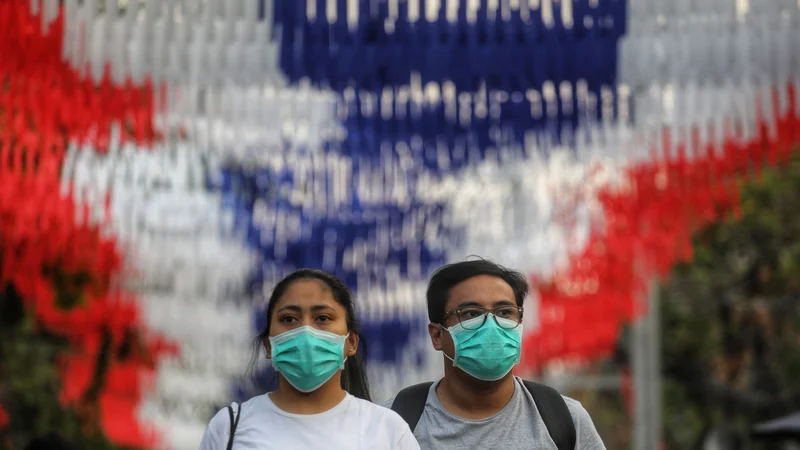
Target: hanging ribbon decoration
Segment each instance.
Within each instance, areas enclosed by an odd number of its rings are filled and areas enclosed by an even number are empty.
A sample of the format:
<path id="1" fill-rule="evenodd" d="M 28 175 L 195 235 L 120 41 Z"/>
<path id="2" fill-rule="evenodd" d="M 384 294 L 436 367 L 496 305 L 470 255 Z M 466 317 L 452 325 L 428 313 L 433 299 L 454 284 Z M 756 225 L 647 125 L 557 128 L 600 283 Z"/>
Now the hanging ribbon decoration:
<path id="1" fill-rule="evenodd" d="M 773 88 L 771 121 L 766 120 L 763 113 L 758 114 L 756 136 L 747 140 L 735 137 L 728 122 L 723 130 L 708 129 L 709 137 L 721 132 L 724 137 L 720 142 L 700 140 L 698 128 L 692 129 L 689 138 L 675 144 L 670 131 L 662 132 L 663 149 L 677 148 L 677 154 L 654 155 L 652 162 L 635 165 L 628 170 L 626 188 L 609 189 L 599 195 L 603 210 L 604 226 L 595 230 L 584 250 L 574 254 L 568 269 L 556 274 L 551 284 L 536 280 L 541 303 L 541 327 L 526 339 L 525 367 L 539 368 L 554 360 L 590 361 L 613 352 L 622 325 L 644 314 L 636 301 L 647 293 L 649 279 L 667 277 L 674 265 L 692 260 L 691 240 L 693 232 L 710 223 L 730 216 L 737 217 L 740 211 L 739 184 L 743 178 L 758 176 L 764 165 L 777 166 L 787 164 L 798 144 L 797 135 L 800 124 L 797 112 L 796 85 L 790 82 L 785 89 Z M 693 147 L 696 152 L 691 161 L 686 158 L 686 147 Z M 787 98 L 787 108 L 780 108 L 780 97 Z"/>
<path id="2" fill-rule="evenodd" d="M 297 266 L 314 266 L 334 271 L 359 290 L 367 331 L 378 343 L 380 362 L 409 361 L 412 317 L 425 313 L 414 285 L 438 264 L 468 255 L 473 248 L 498 249 L 500 260 L 529 261 L 526 270 L 553 265 L 565 248 L 572 250 L 566 269 L 557 267 L 550 283 L 540 282 L 542 328 L 527 339 L 525 363 L 538 367 L 558 358 L 591 359 L 607 353 L 623 322 L 642 314 L 635 306 L 647 277 L 666 273 L 675 262 L 689 258 L 691 231 L 737 206 L 736 179 L 748 170 L 783 162 L 797 136 L 781 91 L 747 99 L 746 113 L 725 122 L 727 106 L 713 97 L 720 79 L 739 72 L 748 76 L 747 89 L 767 79 L 776 87 L 797 71 L 793 28 L 797 7 L 783 1 L 752 3 L 752 19 L 739 23 L 731 0 L 697 2 L 648 0 L 636 2 L 629 14 L 624 0 L 540 2 L 537 10 L 525 2 L 344 1 L 140 2 L 142 11 L 108 2 L 103 14 L 94 2 L 65 1 L 66 21 L 53 15 L 54 0 L 43 0 L 41 20 L 50 24 L 47 45 L 35 40 L 42 21 L 30 19 L 18 38 L 4 39 L 4 52 L 19 56 L 2 62 L 16 89 L 2 93 L 3 108 L 30 110 L 50 133 L 30 133 L 20 115 L 9 114 L 7 122 L 22 146 L 55 150 L 48 171 L 55 173 L 63 158 L 57 132 L 64 123 L 75 138 L 92 141 L 100 154 L 113 145 L 110 122 L 122 122 L 122 138 L 145 144 L 162 137 L 153 131 L 155 122 L 190 144 L 209 163 L 209 190 L 220 194 L 223 216 L 259 256 L 250 294 Z M 592 164 L 598 160 L 626 175 L 595 194 L 567 192 L 541 201 L 544 186 L 532 178 L 565 185 L 563 172 L 600 179 Z M 552 223 L 567 209 L 592 209 L 598 206 L 602 218 L 587 225 L 588 242 L 578 242 L 576 213 L 565 214 L 573 224 Z M 15 172 L 43 163 L 35 152 L 9 151 L 0 169 Z M 652 83 L 673 85 L 682 100 L 667 121 L 664 97 L 647 98 Z M 574 149 L 570 169 L 554 165 L 551 151 L 563 145 Z M 166 165 L 152 164 L 160 182 L 172 183 Z M 42 77 L 14 65 L 18 59 L 49 74 Z M 491 210 L 488 197 L 510 207 Z M 151 84 L 168 87 L 154 98 Z M 49 56 L 34 63 L 27 55 L 42 53 Z M 14 15 L 9 8 L 0 18 L 6 24 Z M 41 134 L 59 145 L 37 142 Z M 775 20 L 786 11 L 790 22 Z"/>
<path id="3" fill-rule="evenodd" d="M 31 315 L 42 332 L 63 338 L 70 347 L 58 356 L 61 378 L 60 404 L 87 413 L 89 420 L 99 423 L 107 438 L 120 445 L 149 446 L 158 439 L 150 427 L 140 423 L 137 410 L 142 393 L 158 359 L 175 349 L 160 337 L 149 333 L 141 322 L 137 304 L 129 295 L 112 288 L 112 282 L 122 271 L 122 257 L 115 242 L 103 236 L 102 227 L 91 223 L 87 208 L 78 207 L 71 196 L 61 196 L 59 177 L 68 142 L 73 139 L 93 143 L 99 148 L 107 148 L 112 121 L 120 121 L 125 132 L 122 138 L 146 142 L 153 141 L 153 90 L 146 82 L 144 86 L 113 86 L 107 77 L 98 85 L 81 77 L 61 59 L 63 44 L 63 13 L 56 7 L 54 17 L 31 13 L 29 1 L 19 0 L 0 4 L 0 75 L 5 87 L 0 94 L 2 146 L 0 154 L 0 286 L 22 298 L 26 313 Z M 99 417 L 86 410 L 84 397 L 95 374 L 105 338 L 107 342 L 107 362 L 103 387 L 98 393 Z M 55 277 L 71 280 L 85 277 L 89 282 L 80 282 L 74 296 L 83 300 L 79 305 L 60 306 Z M 0 411 L 0 426 L 14 426 L 14 419 Z"/>

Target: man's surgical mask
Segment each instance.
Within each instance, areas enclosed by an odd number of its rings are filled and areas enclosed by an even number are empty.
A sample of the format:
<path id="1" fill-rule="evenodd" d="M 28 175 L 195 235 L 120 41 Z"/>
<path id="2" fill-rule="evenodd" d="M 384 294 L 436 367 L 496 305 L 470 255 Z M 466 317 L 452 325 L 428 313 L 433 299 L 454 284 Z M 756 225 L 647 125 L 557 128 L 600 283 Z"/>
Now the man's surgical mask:
<path id="1" fill-rule="evenodd" d="M 445 354 L 447 358 L 453 360 L 453 365 L 475 378 L 485 381 L 496 381 L 507 375 L 520 360 L 521 355 L 522 325 L 510 320 L 497 317 L 490 313 L 485 317 L 481 316 L 462 323 L 446 328 L 451 335 L 455 345 L 455 357 L 451 358 Z M 469 325 L 477 326 L 482 321 L 486 321 L 479 328 L 474 329 Z M 497 324 L 502 323 L 504 328 Z"/>

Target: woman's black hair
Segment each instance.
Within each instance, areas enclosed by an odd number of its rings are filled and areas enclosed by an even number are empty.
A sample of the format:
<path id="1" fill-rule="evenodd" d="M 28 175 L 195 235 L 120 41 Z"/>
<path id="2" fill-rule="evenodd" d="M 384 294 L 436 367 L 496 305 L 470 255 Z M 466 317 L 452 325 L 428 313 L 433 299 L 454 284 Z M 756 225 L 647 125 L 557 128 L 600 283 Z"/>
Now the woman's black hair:
<path id="1" fill-rule="evenodd" d="M 283 278 L 274 288 L 270 296 L 267 307 L 265 324 L 264 328 L 254 340 L 253 345 L 254 349 L 250 372 L 257 363 L 264 340 L 269 337 L 271 321 L 275 306 L 277 302 L 291 285 L 296 281 L 307 279 L 313 279 L 325 283 L 332 293 L 333 297 L 346 311 L 346 324 L 349 332 L 359 334 L 359 345 L 355 355 L 347 358 L 341 379 L 342 388 L 353 396 L 366 400 L 371 401 L 367 376 L 364 367 L 364 356 L 366 352 L 366 343 L 359 331 L 359 323 L 355 316 L 355 307 L 352 294 L 345 284 L 338 278 L 324 271 L 313 269 L 300 269 Z"/>

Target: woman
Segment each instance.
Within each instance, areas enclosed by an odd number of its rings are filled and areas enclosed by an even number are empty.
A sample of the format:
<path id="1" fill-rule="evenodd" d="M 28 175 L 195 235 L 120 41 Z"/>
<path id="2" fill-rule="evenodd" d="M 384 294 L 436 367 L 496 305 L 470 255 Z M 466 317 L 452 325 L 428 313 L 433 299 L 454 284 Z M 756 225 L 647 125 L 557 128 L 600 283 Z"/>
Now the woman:
<path id="1" fill-rule="evenodd" d="M 222 410 L 212 419 L 202 439 L 200 450 L 247 449 L 381 449 L 418 450 L 419 446 L 405 421 L 394 412 L 370 402 L 367 381 L 361 362 L 358 328 L 351 293 L 338 278 L 319 270 L 303 269 L 291 274 L 278 283 L 269 299 L 265 328 L 257 338 L 265 347 L 266 355 L 279 375 L 279 387 L 274 391 Z"/>

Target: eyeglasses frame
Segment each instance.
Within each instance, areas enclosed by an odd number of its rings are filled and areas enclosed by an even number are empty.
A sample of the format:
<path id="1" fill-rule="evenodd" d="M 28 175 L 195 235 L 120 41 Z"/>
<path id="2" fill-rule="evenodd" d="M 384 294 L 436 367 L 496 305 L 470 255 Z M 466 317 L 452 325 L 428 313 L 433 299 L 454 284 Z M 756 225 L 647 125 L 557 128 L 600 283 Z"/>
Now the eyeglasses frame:
<path id="1" fill-rule="evenodd" d="M 448 312 L 446 312 L 440 324 L 444 327 L 444 323 L 451 315 L 456 315 L 459 324 L 462 324 L 460 316 L 460 312 L 467 309 L 480 309 L 484 311 L 483 317 L 483 321 L 479 326 L 473 329 L 479 329 L 486 323 L 486 319 L 490 313 L 491 313 L 495 321 L 501 328 L 508 329 L 515 329 L 522 323 L 524 308 L 516 305 L 503 305 L 491 309 L 487 309 L 479 306 L 470 306 L 454 309 Z M 497 320 L 497 316 L 495 312 L 500 309 L 504 309 L 505 308 L 514 308 L 518 310 L 519 314 L 519 320 L 514 328 L 504 328 Z"/>

